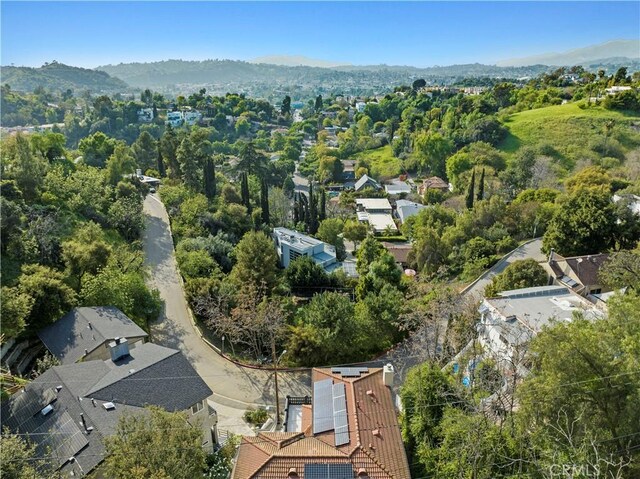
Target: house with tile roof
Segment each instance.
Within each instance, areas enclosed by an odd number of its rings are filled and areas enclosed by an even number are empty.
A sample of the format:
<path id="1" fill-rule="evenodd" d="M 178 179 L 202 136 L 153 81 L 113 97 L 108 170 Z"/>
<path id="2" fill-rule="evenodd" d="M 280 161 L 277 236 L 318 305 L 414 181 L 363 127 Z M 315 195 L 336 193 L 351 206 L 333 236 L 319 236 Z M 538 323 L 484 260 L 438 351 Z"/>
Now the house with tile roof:
<path id="1" fill-rule="evenodd" d="M 156 405 L 168 411 L 181 411 L 186 413 L 187 421 L 203 428 L 203 446 L 211 453 L 217 441 L 217 413 L 209 401 L 212 391 L 197 373 L 184 355 L 178 351 L 149 343 L 141 344 L 129 350 L 127 339 L 122 338 L 109 344 L 111 358 L 107 360 L 92 360 L 52 367 L 2 403 L 0 421 L 3 428 L 7 427 L 12 433 L 22 435 L 35 445 L 36 456 L 53 458 L 61 477 L 83 476 L 96 468 L 104 458 L 105 452 L 104 438 L 114 434 L 120 418 L 126 414 L 146 414 L 145 405 Z"/>
<path id="2" fill-rule="evenodd" d="M 450 191 L 450 185 L 445 181 L 439 177 L 435 176 L 424 179 L 422 184 L 418 188 L 418 193 L 420 196 L 424 196 L 427 190 L 431 189 L 438 190 L 444 193 Z"/>
<path id="3" fill-rule="evenodd" d="M 352 367 L 326 368 L 315 368 L 312 373 L 313 393 L 310 404 L 306 401 L 299 401 L 299 420 L 293 421 L 296 430 L 276 432 L 262 432 L 254 437 L 244 436 L 239 447 L 236 463 L 232 475 L 232 479 L 274 479 L 278 478 L 305 479 L 345 479 L 360 478 L 383 479 L 410 479 L 408 460 L 404 448 L 391 389 L 393 381 L 393 367 L 389 364 L 383 368 Z"/>
<path id="4" fill-rule="evenodd" d="M 109 343 L 116 338 L 127 338 L 130 349 L 146 341 L 148 334 L 117 308 L 100 306 L 101 307 L 83 307 L 75 308 L 52 324 L 38 332 L 39 337 L 51 354 L 59 360 L 61 364 L 70 364 L 80 361 L 88 361 L 98 359 L 104 360 L 110 358 Z"/>

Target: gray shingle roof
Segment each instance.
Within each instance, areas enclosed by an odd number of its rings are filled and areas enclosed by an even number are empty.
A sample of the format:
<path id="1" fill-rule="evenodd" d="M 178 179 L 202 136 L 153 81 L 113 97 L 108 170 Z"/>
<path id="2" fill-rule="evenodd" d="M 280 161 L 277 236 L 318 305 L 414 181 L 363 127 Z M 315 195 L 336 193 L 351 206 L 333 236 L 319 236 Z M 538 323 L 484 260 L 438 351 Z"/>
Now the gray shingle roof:
<path id="1" fill-rule="evenodd" d="M 116 307 L 80 307 L 72 310 L 54 323 L 40 331 L 38 335 L 50 352 L 64 364 L 68 364 L 76 362 L 84 357 L 85 349 L 90 352 L 107 342 L 117 337 L 131 338 L 136 337 L 147 337 L 147 333 L 143 330 Z"/>
<path id="2" fill-rule="evenodd" d="M 145 405 L 156 405 L 170 411 L 183 410 L 210 396 L 212 392 L 181 353 L 155 344 L 145 343 L 130 350 L 130 356 L 116 362 L 96 360 L 53 367 L 40 376 L 2 404 L 0 420 L 12 431 L 27 434 L 36 445 L 37 454 L 52 454 L 63 472 L 68 472 L 76 466 L 66 462 L 72 455 L 85 472 L 92 470 L 104 457 L 104 438 L 114 433 L 120 417 L 125 413 L 146 414 Z M 53 410 L 43 417 L 40 411 L 50 403 Z M 106 402 L 113 402 L 116 408 L 108 411 L 102 406 Z M 81 412 L 84 416 L 87 428 L 94 428 L 90 433 L 86 431 L 80 419 Z"/>
<path id="3" fill-rule="evenodd" d="M 358 191 L 363 188 L 368 184 L 374 188 L 379 190 L 380 186 L 377 181 L 365 174 L 355 183 L 355 190 Z"/>

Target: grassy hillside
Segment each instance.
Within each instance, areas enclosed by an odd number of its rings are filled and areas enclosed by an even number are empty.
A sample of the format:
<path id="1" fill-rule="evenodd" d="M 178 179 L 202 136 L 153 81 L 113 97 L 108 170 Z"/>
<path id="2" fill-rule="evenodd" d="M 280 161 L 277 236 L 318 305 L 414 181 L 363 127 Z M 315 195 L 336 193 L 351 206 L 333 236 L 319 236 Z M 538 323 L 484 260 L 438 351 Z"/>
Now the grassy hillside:
<path id="1" fill-rule="evenodd" d="M 128 90 L 129 86 L 122 80 L 112 77 L 106 72 L 69 66 L 55 62 L 37 68 L 2 66 L 2 83 L 10 85 L 11 89 L 16 91 L 31 92 L 38 87 L 42 87 L 48 90 L 61 91 L 69 89 L 77 91 L 89 90 L 94 93 L 120 92 Z"/>
<path id="2" fill-rule="evenodd" d="M 612 135 L 621 145 L 625 149 L 630 149 L 640 145 L 640 116 L 613 111 L 598 107 L 581 109 L 578 103 L 554 106 L 521 112 L 511 115 L 504 123 L 510 133 L 498 147 L 508 153 L 513 153 L 524 144 L 534 146 L 542 144 L 550 145 L 562 154 L 569 154 L 573 156 L 573 152 L 586 148 L 590 142 L 599 137 L 604 137 L 606 123 L 611 120 L 615 120 Z M 638 128 L 634 128 L 633 124 L 637 124 Z"/>
<path id="3" fill-rule="evenodd" d="M 388 145 L 379 148 L 371 150 L 366 150 L 351 157 L 356 160 L 363 161 L 369 166 L 369 174 L 375 178 L 380 179 L 396 177 L 401 173 L 402 165 L 402 160 L 394 157 L 390 146 Z"/>

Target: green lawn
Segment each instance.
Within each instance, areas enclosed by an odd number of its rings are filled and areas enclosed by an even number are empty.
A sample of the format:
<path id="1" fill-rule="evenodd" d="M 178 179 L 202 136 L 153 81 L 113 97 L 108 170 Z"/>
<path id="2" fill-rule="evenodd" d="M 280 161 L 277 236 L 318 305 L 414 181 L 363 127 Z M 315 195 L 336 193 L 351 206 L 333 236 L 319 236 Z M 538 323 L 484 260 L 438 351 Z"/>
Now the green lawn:
<path id="1" fill-rule="evenodd" d="M 390 178 L 398 176 L 402 170 L 402 160 L 394 157 L 390 145 L 371 150 L 366 150 L 355 155 L 351 158 L 357 160 L 364 159 L 370 166 L 369 175 L 377 179 L 384 178 Z"/>
<path id="2" fill-rule="evenodd" d="M 560 105 L 521 112 L 512 115 L 506 120 L 505 125 L 509 130 L 509 134 L 498 147 L 508 153 L 514 153 L 522 144 L 535 145 L 542 142 L 550 144 L 560 151 L 566 151 L 567 147 L 582 148 L 595 136 L 603 134 L 605 122 L 612 119 L 616 121 L 616 127 L 626 130 L 619 133 L 623 146 L 631 148 L 639 143 L 640 135 L 623 126 L 640 121 L 640 116 L 605 109 L 601 107 L 593 107 L 586 109 L 581 109 L 578 103 L 569 103 L 564 105 Z"/>

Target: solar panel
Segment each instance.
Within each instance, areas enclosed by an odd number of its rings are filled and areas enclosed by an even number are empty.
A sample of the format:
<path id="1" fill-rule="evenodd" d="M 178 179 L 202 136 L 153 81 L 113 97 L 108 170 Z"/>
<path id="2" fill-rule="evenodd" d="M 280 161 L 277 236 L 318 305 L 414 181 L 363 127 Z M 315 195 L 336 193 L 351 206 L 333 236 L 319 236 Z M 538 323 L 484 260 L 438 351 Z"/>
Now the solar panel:
<path id="1" fill-rule="evenodd" d="M 368 373 L 369 371 L 368 367 L 333 367 L 331 371 L 334 374 L 340 374 L 343 378 L 348 377 L 360 377 L 362 373 Z"/>
<path id="2" fill-rule="evenodd" d="M 55 458 L 60 466 L 64 464 L 70 457 L 74 456 L 82 449 L 88 445 L 88 440 L 81 430 L 76 424 L 68 412 L 64 411 L 62 414 L 58 414 L 48 421 L 32 431 L 30 437 L 36 444 L 37 455 L 40 456 L 50 455 Z"/>
<path id="3" fill-rule="evenodd" d="M 328 431 L 333 429 L 333 415 L 334 415 L 332 399 L 332 379 L 328 379 L 314 382 L 313 389 L 313 402 L 312 406 L 313 416 L 313 433 L 316 434 L 323 432 Z"/>
<path id="4" fill-rule="evenodd" d="M 304 464 L 304 475 L 305 479 L 354 479 L 353 465 L 347 463 L 343 464 L 334 464 L 319 463 L 315 464 Z"/>
<path id="5" fill-rule="evenodd" d="M 349 443 L 348 423 L 346 405 L 346 391 L 344 383 L 337 383 L 332 386 L 333 408 L 334 414 L 333 418 L 335 442 L 336 446 L 344 445 Z"/>

